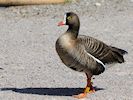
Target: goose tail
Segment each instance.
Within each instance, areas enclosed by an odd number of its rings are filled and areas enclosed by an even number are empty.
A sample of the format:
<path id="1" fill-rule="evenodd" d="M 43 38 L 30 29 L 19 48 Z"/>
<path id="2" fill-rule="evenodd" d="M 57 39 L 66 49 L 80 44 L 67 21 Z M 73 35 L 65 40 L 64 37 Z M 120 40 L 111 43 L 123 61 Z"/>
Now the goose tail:
<path id="1" fill-rule="evenodd" d="M 113 51 L 117 51 L 118 52 L 122 55 L 128 54 L 129 53 L 125 50 L 118 48 L 110 46 L 113 50 Z"/>
<path id="2" fill-rule="evenodd" d="M 128 52 L 125 50 L 118 48 L 110 46 L 112 51 L 114 52 L 113 55 L 115 59 L 118 59 L 116 60 L 120 63 L 126 62 L 125 61 L 123 57 L 123 55 L 127 54 Z"/>

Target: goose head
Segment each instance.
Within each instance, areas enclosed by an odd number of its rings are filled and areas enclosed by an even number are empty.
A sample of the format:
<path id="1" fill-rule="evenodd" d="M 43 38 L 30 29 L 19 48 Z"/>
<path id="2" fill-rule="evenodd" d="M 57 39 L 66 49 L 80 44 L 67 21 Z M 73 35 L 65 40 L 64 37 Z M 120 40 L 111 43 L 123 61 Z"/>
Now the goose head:
<path id="1" fill-rule="evenodd" d="M 72 12 L 67 12 L 69 13 L 65 13 L 64 18 L 64 20 L 58 23 L 58 26 L 68 25 L 68 28 L 67 33 L 71 33 L 71 35 L 73 35 L 75 37 L 79 36 L 78 35 L 80 24 L 79 18 L 76 14 Z"/>

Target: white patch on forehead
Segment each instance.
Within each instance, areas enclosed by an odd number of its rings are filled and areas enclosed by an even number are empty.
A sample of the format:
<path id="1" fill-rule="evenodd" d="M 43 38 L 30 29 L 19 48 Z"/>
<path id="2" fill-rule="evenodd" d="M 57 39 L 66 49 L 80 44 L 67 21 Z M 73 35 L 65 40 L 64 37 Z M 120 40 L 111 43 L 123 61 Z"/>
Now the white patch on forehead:
<path id="1" fill-rule="evenodd" d="M 65 25 L 66 23 L 66 15 L 65 13 L 63 21 Z"/>

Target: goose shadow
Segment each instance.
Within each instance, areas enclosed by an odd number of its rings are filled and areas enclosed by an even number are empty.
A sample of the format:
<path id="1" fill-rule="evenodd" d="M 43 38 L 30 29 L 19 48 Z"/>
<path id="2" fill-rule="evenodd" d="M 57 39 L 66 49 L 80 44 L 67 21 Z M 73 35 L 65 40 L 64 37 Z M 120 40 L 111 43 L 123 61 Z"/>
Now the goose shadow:
<path id="1" fill-rule="evenodd" d="M 82 92 L 83 92 L 83 88 L 1 88 L 0 91 L 11 91 L 19 93 L 28 94 L 44 95 L 59 96 L 70 96 L 78 94 Z M 94 87 L 96 91 L 103 90 L 105 89 L 102 88 Z"/>

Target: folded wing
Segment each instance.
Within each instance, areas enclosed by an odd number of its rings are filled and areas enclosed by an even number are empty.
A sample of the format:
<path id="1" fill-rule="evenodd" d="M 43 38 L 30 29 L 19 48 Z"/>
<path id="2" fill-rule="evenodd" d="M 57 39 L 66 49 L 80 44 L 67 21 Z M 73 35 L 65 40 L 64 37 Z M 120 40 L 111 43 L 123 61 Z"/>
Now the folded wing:
<path id="1" fill-rule="evenodd" d="M 123 55 L 127 52 L 125 50 L 119 49 L 118 48 L 109 46 L 104 43 L 103 42 L 88 36 L 81 36 L 80 35 L 79 40 L 82 44 L 84 44 L 86 51 L 101 61 L 105 64 L 117 62 L 119 63 L 123 63 L 124 61 Z"/>
<path id="2" fill-rule="evenodd" d="M 75 69 L 79 70 L 77 69 L 82 69 L 82 67 L 84 71 L 89 71 L 94 75 L 98 75 L 102 73 L 103 71 L 104 73 L 105 67 L 105 66 L 100 60 L 96 58 L 92 55 L 86 51 L 84 45 L 83 45 L 79 43 L 77 43 L 76 47 L 75 47 L 69 51 L 69 56 L 70 54 L 73 58 L 74 59 L 70 66 L 71 66 L 71 68 Z"/>

